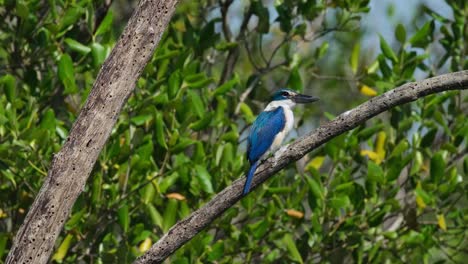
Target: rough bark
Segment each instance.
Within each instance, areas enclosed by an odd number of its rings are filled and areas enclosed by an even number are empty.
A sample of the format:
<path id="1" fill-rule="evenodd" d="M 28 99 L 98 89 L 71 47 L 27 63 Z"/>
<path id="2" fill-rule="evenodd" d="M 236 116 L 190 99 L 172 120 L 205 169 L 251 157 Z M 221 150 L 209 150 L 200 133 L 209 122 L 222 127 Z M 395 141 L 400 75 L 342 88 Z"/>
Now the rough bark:
<path id="1" fill-rule="evenodd" d="M 12 247 L 5 263 L 46 263 L 53 251 L 55 242 L 77 198 L 83 189 L 102 148 L 107 140 L 125 102 L 133 90 L 137 80 L 152 54 L 168 24 L 177 4 L 178 0 L 142 0 L 134 12 L 116 45 L 102 67 L 98 75 L 88 98 L 72 128 L 68 137 L 61 150 L 54 157 L 47 177 L 16 236 Z"/>
<path id="2" fill-rule="evenodd" d="M 251 191 L 287 165 L 301 158 L 309 152 L 335 137 L 358 126 L 373 117 L 393 107 L 413 101 L 428 95 L 450 90 L 462 90 L 468 88 L 468 70 L 439 76 L 416 82 L 408 83 L 369 100 L 355 108 L 340 115 L 332 121 L 328 122 L 294 142 L 281 148 L 275 155 L 262 163 L 257 170 L 252 183 Z M 161 263 L 172 253 L 191 239 L 224 212 L 242 198 L 242 189 L 246 178 L 241 178 L 220 192 L 201 208 L 193 212 L 190 216 L 176 224 L 142 256 L 135 261 L 135 263 Z"/>

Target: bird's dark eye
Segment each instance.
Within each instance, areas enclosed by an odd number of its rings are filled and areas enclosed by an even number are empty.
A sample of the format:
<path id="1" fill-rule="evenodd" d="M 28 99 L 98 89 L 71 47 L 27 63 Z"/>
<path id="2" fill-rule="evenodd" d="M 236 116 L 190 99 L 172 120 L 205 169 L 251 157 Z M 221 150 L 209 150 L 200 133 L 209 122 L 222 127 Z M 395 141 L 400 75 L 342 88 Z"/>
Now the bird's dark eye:
<path id="1" fill-rule="evenodd" d="M 288 97 L 289 95 L 289 93 L 287 92 L 282 92 L 281 95 L 285 97 Z"/>

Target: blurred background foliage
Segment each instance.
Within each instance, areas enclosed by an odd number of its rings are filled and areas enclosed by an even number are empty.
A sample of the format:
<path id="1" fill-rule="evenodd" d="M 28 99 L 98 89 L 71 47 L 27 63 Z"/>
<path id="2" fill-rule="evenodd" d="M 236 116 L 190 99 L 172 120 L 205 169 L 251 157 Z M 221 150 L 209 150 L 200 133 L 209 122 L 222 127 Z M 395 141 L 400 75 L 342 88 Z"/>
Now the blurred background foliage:
<path id="1" fill-rule="evenodd" d="M 146 250 L 175 223 L 202 205 L 234 180 L 244 175 L 248 165 L 244 156 L 246 131 L 273 91 L 284 86 L 321 97 L 319 104 L 296 110 L 297 128 L 289 139 L 302 135 L 334 116 L 394 87 L 410 81 L 468 68 L 468 5 L 465 0 L 427 1 L 387 1 L 351 0 L 207 1 L 182 1 L 161 42 L 124 109 L 103 152 L 57 243 L 52 261 L 66 263 L 129 263 Z M 170 257 L 170 263 L 360 263 L 367 262 L 414 263 L 462 263 L 468 256 L 467 226 L 468 222 L 467 94 L 455 91 L 427 97 L 416 102 L 395 108 L 336 138 L 278 174 L 224 214 L 207 229 Z M 58 152 L 90 90 L 101 65 L 116 42 L 137 2 L 120 0 L 30 1 L 0 0 L 0 144 L 0 263 L 5 258 L 12 241 L 45 177 L 53 154 Z"/>

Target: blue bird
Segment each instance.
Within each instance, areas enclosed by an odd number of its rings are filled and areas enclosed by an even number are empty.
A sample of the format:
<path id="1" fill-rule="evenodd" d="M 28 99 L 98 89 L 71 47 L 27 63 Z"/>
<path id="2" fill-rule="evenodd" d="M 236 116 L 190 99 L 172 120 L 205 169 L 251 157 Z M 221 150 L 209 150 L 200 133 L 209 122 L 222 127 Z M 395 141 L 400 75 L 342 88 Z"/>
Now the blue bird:
<path id="1" fill-rule="evenodd" d="M 248 137 L 247 158 L 250 164 L 250 169 L 249 169 L 243 191 L 243 195 L 249 194 L 251 183 L 257 167 L 262 159 L 271 152 L 276 151 L 281 145 L 286 136 L 292 128 L 294 123 L 294 118 L 292 108 L 298 103 L 310 103 L 319 100 L 317 97 L 300 94 L 294 91 L 287 89 L 280 89 L 273 94 L 272 100 L 258 116 L 252 126 Z"/>

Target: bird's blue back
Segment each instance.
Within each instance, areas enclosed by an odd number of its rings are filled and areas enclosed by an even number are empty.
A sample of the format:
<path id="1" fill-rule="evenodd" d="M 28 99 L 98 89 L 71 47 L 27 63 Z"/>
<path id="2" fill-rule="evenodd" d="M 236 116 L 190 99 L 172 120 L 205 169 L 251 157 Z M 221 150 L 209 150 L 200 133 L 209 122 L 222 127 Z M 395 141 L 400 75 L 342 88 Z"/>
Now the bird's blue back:
<path id="1" fill-rule="evenodd" d="M 266 153 L 272 144 L 274 140 L 276 135 L 283 130 L 286 122 L 283 107 L 278 107 L 273 110 L 269 111 L 264 111 L 261 113 L 259 115 L 252 125 L 248 139 L 247 157 L 251 165 L 252 164 L 260 159 L 262 155 Z"/>

